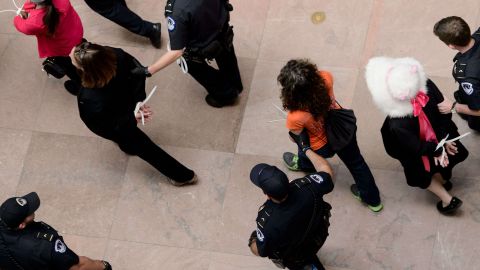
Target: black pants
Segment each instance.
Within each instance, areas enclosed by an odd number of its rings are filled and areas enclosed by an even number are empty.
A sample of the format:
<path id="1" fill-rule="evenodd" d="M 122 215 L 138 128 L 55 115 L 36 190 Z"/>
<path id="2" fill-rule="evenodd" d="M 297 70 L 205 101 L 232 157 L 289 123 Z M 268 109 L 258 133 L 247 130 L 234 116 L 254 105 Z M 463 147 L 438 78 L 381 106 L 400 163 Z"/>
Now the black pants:
<path id="1" fill-rule="evenodd" d="M 230 100 L 236 97 L 243 89 L 239 68 L 233 45 L 232 45 L 230 50 L 224 50 L 219 56 L 215 58 L 218 68 L 218 70 L 210 66 L 203 59 L 202 61 L 187 59 L 188 70 L 189 74 L 203 86 L 211 96 L 218 100 Z"/>
<path id="2" fill-rule="evenodd" d="M 150 22 L 144 20 L 139 16 L 130 10 L 127 6 L 125 0 L 85 0 L 86 4 L 93 10 L 102 16 L 127 29 L 132 32 L 142 36 L 148 37 L 153 30 L 153 24 Z"/>
<path id="3" fill-rule="evenodd" d="M 351 173 L 358 188 L 362 201 L 372 206 L 377 206 L 381 203 L 378 187 L 377 187 L 373 176 L 359 149 L 356 138 L 355 136 L 350 143 L 342 150 L 336 153 Z M 314 168 L 313 165 L 307 156 L 299 149 L 298 153 L 299 159 L 299 165 L 302 170 L 310 170 Z M 333 157 L 335 153 L 328 144 L 314 152 L 325 158 Z"/>
<path id="4" fill-rule="evenodd" d="M 128 154 L 138 156 L 150 164 L 163 174 L 168 177 L 178 182 L 185 182 L 190 180 L 194 177 L 194 172 L 183 165 L 155 144 L 145 133 L 135 126 L 130 128 L 125 128 L 115 133 L 112 137 L 108 136 L 102 136 L 102 137 L 115 141 L 119 146 L 121 150 Z"/>

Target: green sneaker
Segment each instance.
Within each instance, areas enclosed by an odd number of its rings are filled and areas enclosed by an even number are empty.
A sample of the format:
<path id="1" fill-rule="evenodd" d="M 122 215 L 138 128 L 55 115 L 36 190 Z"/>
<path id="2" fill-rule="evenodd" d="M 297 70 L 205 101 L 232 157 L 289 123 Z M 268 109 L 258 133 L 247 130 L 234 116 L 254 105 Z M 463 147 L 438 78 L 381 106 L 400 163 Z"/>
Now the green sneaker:
<path id="1" fill-rule="evenodd" d="M 287 168 L 290 170 L 295 171 L 299 171 L 301 170 L 299 167 L 298 162 L 299 156 L 290 152 L 285 152 L 283 155 L 283 159 Z"/>
<path id="2" fill-rule="evenodd" d="M 352 184 L 350 188 L 351 191 L 353 196 L 359 201 L 363 203 L 362 199 L 361 199 L 359 191 L 357 186 L 355 185 L 357 184 Z M 370 210 L 374 212 L 378 212 L 382 210 L 383 208 L 383 204 L 381 203 L 376 206 L 369 205 L 365 203 Z"/>

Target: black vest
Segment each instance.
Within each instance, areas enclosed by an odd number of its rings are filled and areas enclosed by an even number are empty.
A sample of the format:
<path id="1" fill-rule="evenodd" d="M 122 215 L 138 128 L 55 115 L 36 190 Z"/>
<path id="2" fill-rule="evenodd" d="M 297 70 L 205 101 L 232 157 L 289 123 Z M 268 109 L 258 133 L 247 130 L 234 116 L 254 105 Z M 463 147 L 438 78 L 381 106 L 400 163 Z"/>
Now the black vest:
<path id="1" fill-rule="evenodd" d="M 51 253 L 55 242 L 59 237 L 57 231 L 46 224 L 42 222 L 34 222 L 28 225 L 24 230 L 7 230 L 4 226 L 0 226 L 0 232 L 4 238 L 0 237 L 0 268 L 3 270 L 27 270 L 50 270 L 49 266 L 51 259 Z M 17 263 L 21 266 L 19 267 L 15 264 Z M 14 257 L 13 261 L 10 256 Z M 4 250 L 6 246 L 8 250 Z"/>
<path id="2" fill-rule="evenodd" d="M 475 41 L 474 47 L 470 50 L 473 50 L 465 53 L 469 56 L 465 56 L 461 54 L 457 54 L 454 59 L 454 64 L 452 74 L 456 81 L 460 84 L 467 79 L 471 79 L 475 80 L 480 81 L 480 31 L 478 30 L 471 36 Z"/>

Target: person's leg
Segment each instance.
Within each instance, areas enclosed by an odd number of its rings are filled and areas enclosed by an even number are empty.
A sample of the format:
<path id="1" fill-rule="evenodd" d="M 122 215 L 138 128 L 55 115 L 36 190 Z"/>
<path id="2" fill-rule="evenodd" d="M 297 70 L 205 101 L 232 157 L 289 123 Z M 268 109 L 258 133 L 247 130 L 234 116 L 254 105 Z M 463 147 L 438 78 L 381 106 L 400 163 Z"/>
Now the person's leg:
<path id="1" fill-rule="evenodd" d="M 188 73 L 198 82 L 202 85 L 211 96 L 217 100 L 221 101 L 225 101 L 227 103 L 234 100 L 238 94 L 234 89 L 230 87 L 226 77 L 218 70 L 214 68 L 209 65 L 204 61 L 194 61 L 187 58 Z"/>
<path id="2" fill-rule="evenodd" d="M 132 32 L 142 36 L 149 37 L 154 30 L 153 26 L 154 24 L 150 22 L 144 20 L 139 16 L 128 8 L 125 1 L 119 0 L 85 0 L 86 4 L 93 10 L 102 16 L 110 20 Z"/>
<path id="3" fill-rule="evenodd" d="M 474 130 L 478 132 L 480 132 L 480 117 L 476 116 L 468 116 L 468 121 L 467 119 L 468 125 L 469 127 Z"/>
<path id="4" fill-rule="evenodd" d="M 194 175 L 194 172 L 183 165 L 163 150 L 157 145 L 144 133 L 137 127 L 135 127 L 119 131 L 116 140 L 122 150 L 128 154 L 136 155 L 138 156 L 150 164 L 163 174 L 177 182 L 187 182 L 193 179 Z"/>
<path id="5" fill-rule="evenodd" d="M 452 197 L 448 192 L 443 186 L 443 180 L 440 174 L 438 173 L 437 173 L 432 176 L 432 180 L 430 184 L 426 189 L 433 193 L 440 198 L 444 206 L 448 205 L 451 201 Z"/>
<path id="6" fill-rule="evenodd" d="M 358 189 L 360 197 L 362 201 L 371 206 L 378 206 L 381 202 L 378 187 L 377 187 L 373 176 L 369 168 L 360 152 L 355 136 L 352 141 L 352 142 L 343 149 L 337 153 L 339 157 L 344 163 L 352 175 Z"/>
<path id="7" fill-rule="evenodd" d="M 233 44 L 230 49 L 231 50 L 226 51 L 219 56 L 215 59 L 219 68 L 220 73 L 226 78 L 228 78 L 228 87 L 235 89 L 237 93 L 241 93 L 243 89 L 243 86 L 236 56 Z"/>

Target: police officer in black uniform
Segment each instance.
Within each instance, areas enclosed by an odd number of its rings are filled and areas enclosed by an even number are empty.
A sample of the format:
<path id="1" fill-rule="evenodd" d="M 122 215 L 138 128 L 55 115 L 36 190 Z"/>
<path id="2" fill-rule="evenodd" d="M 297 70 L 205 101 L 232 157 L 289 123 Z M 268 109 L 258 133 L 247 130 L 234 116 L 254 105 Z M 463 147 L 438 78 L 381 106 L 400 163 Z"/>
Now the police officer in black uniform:
<path id="1" fill-rule="evenodd" d="M 451 16 L 442 19 L 434 25 L 434 34 L 450 48 L 459 51 L 453 59 L 454 63 L 452 73 L 454 78 L 459 85 L 458 90 L 454 93 L 455 103 L 447 99 L 438 105 L 440 111 L 443 113 L 457 112 L 461 117 L 467 121 L 470 128 L 480 132 L 480 27 L 472 36 L 469 26 L 462 18 L 455 16 Z"/>
<path id="2" fill-rule="evenodd" d="M 34 212 L 40 207 L 40 200 L 36 192 L 32 192 L 22 197 L 13 197 L 6 200 L 0 207 L 0 269 L 5 270 L 101 270 L 112 270 L 110 265 L 107 261 L 92 260 L 86 257 L 80 257 L 67 247 L 62 238 L 55 229 L 44 223 L 34 221 L 35 216 Z"/>
<path id="3" fill-rule="evenodd" d="M 161 47 L 161 23 L 154 23 L 146 21 L 129 9 L 125 1 L 126 0 L 85 0 L 86 4 L 93 10 L 102 16 L 110 20 L 132 32 L 139 35 L 149 38 L 153 46 L 157 48 Z"/>
<path id="4" fill-rule="evenodd" d="M 234 104 L 238 95 L 243 89 L 239 70 L 233 44 L 233 27 L 229 25 L 229 12 L 234 9 L 227 0 L 168 0 L 165 11 L 170 39 L 170 50 L 152 65 L 147 68 L 135 70 L 135 73 L 143 73 L 148 76 L 157 72 L 183 56 L 186 63 L 186 70 L 207 90 L 208 94 L 205 99 L 210 106 L 221 107 Z M 215 59 L 218 69 L 212 67 L 206 62 Z"/>
<path id="5" fill-rule="evenodd" d="M 332 179 L 332 170 L 327 161 L 310 149 L 308 136 L 305 129 L 300 135 L 290 134 L 314 165 L 317 172 L 309 174 L 302 178 L 294 180 L 289 183 L 287 176 L 276 167 L 265 164 L 258 164 L 251 170 L 250 177 L 252 182 L 263 190 L 269 199 L 260 207 L 257 219 L 257 227 L 249 239 L 249 247 L 256 256 L 269 257 L 278 267 L 298 270 L 309 270 L 324 269 L 316 254 L 325 241 L 328 234 L 330 212 L 331 206 L 322 200 L 323 195 L 332 191 L 334 186 Z"/>

